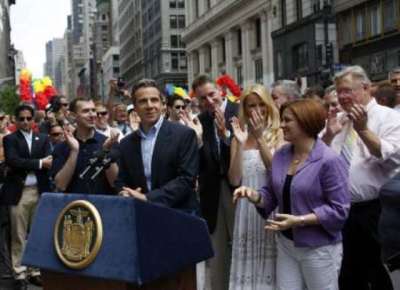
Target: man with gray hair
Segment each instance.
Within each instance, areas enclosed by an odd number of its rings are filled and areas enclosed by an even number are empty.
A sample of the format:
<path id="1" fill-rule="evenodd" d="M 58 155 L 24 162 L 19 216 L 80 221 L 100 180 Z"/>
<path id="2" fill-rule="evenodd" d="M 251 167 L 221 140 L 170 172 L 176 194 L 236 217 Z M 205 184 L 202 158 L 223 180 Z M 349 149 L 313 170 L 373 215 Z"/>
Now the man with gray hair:
<path id="1" fill-rule="evenodd" d="M 394 107 L 393 109 L 399 112 L 400 112 L 400 67 L 395 67 L 397 68 L 392 69 L 389 74 L 389 80 L 392 86 L 396 93 L 396 95 Z"/>
<path id="2" fill-rule="evenodd" d="M 349 167 L 349 183 L 352 204 L 348 219 L 343 230 L 343 262 L 339 281 L 341 290 L 355 289 L 359 290 L 376 289 L 384 290 L 393 288 L 390 278 L 381 260 L 381 249 L 378 237 L 377 227 L 380 214 L 379 190 L 393 175 L 398 167 L 400 136 L 400 120 L 397 113 L 391 109 L 378 104 L 371 94 L 371 82 L 361 66 L 350 66 L 335 76 L 335 83 L 338 99 L 344 111 L 341 122 L 329 119 L 336 117 L 329 116 L 326 131 L 323 137 L 324 141 L 342 156 Z"/>
<path id="3" fill-rule="evenodd" d="M 278 109 L 285 103 L 289 101 L 297 99 L 301 97 L 301 94 L 300 89 L 298 85 L 295 81 L 289 80 L 279 80 L 275 82 L 271 85 L 272 90 L 271 95 Z"/>

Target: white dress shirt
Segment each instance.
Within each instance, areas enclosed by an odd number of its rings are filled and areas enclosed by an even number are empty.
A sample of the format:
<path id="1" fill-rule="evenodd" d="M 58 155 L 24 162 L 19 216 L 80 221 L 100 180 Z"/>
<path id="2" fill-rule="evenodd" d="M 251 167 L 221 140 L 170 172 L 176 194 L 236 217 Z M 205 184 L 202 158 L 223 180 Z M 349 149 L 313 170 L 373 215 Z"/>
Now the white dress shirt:
<path id="1" fill-rule="evenodd" d="M 368 118 L 368 129 L 379 137 L 381 144 L 381 153 L 382 157 L 378 158 L 372 155 L 359 136 L 358 137 L 356 143 L 353 147 L 353 152 L 349 172 L 350 189 L 352 202 L 359 202 L 371 200 L 378 198 L 380 188 L 394 175 L 400 164 L 400 122 L 399 113 L 389 108 L 377 104 L 376 100 L 372 99 L 366 107 Z M 331 144 L 332 147 L 339 155 L 346 138 L 346 134 L 351 123 L 350 120 L 338 135 L 336 135 Z"/>
<path id="2" fill-rule="evenodd" d="M 27 174 L 25 181 L 25 186 L 36 186 L 37 184 L 37 180 L 36 175 L 32 172 L 31 172 Z M 32 141 L 33 135 L 32 130 L 28 132 L 21 130 L 20 131 L 23 135 L 27 143 L 28 148 L 30 153 L 31 153 L 32 145 Z M 40 159 L 39 168 L 41 168 L 42 163 Z M 40 137 L 35 137 L 38 138 Z"/>

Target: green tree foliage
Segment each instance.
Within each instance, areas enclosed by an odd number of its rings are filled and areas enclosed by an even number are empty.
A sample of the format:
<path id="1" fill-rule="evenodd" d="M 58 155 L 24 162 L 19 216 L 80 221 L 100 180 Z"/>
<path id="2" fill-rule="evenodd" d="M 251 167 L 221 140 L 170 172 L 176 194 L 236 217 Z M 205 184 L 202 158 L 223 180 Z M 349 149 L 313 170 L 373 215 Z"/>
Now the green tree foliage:
<path id="1" fill-rule="evenodd" d="M 20 102 L 19 97 L 17 93 L 16 87 L 11 85 L 4 85 L 0 90 L 0 109 L 4 111 L 7 114 L 14 114 L 14 111 Z"/>

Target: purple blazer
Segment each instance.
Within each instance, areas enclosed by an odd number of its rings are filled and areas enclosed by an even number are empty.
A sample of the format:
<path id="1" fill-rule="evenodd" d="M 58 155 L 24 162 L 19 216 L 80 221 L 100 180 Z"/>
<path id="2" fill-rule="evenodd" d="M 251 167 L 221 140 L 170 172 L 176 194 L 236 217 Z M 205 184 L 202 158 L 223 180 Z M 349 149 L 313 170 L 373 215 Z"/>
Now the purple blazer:
<path id="1" fill-rule="evenodd" d="M 313 213 L 318 217 L 320 224 L 316 225 L 293 228 L 293 237 L 295 246 L 300 247 L 317 247 L 336 243 L 342 240 L 341 230 L 347 218 L 350 207 L 350 198 L 348 182 L 348 170 L 343 159 L 318 138 L 314 146 L 307 159 L 299 169 L 292 179 L 291 190 L 291 209 L 293 215 L 302 215 Z M 260 190 L 264 200 L 264 207 L 257 209 L 263 217 L 267 217 L 277 206 L 282 213 L 283 205 L 282 197 L 284 184 L 288 169 L 292 159 L 292 145 L 286 145 L 275 153 L 273 158 L 271 171 L 269 173 L 268 184 Z"/>

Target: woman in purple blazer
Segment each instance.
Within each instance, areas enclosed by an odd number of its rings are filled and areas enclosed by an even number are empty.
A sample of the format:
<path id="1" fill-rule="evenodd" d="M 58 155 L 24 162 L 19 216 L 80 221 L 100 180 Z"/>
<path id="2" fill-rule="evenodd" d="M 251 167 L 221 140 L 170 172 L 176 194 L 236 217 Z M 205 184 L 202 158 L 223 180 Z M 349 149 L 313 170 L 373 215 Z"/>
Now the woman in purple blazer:
<path id="1" fill-rule="evenodd" d="M 277 206 L 279 211 L 274 220 L 268 219 L 265 229 L 280 232 L 277 239 L 278 254 L 277 261 L 277 290 L 300 290 L 304 289 L 313 290 L 330 290 L 338 289 L 338 278 L 342 255 L 342 242 L 341 230 L 348 215 L 350 204 L 348 188 L 348 173 L 344 161 L 317 137 L 325 125 L 326 111 L 318 101 L 308 99 L 289 102 L 281 107 L 281 124 L 287 144 L 274 154 L 268 185 L 258 191 L 245 187 L 238 188 L 234 193 L 234 202 L 239 198 L 247 198 L 255 204 L 260 214 L 267 218 Z"/>

